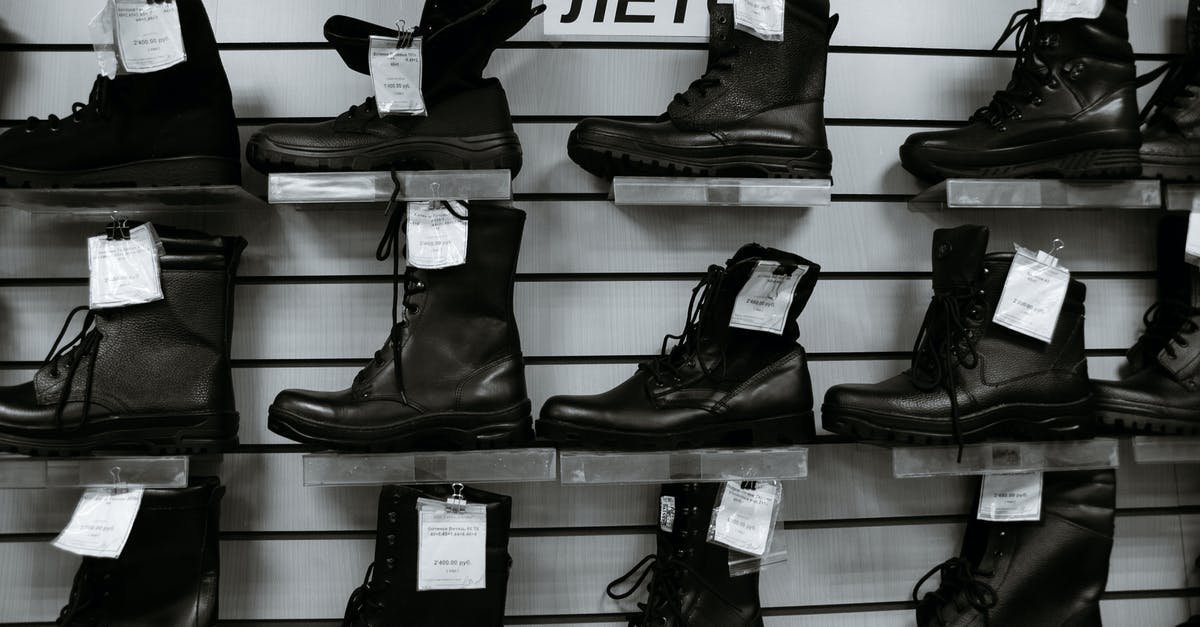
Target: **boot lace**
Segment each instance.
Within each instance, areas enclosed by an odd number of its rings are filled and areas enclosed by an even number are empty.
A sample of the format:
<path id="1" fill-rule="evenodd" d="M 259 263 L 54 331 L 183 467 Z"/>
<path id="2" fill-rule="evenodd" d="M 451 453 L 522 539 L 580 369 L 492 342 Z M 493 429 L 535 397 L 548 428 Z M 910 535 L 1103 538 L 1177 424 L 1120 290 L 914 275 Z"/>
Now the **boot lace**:
<path id="1" fill-rule="evenodd" d="M 645 370 L 659 386 L 682 383 L 682 368 L 698 366 L 704 378 L 716 382 L 724 373 L 724 346 L 718 362 L 722 367 L 720 374 L 700 356 L 700 336 L 713 315 L 712 295 L 719 291 L 725 275 L 724 268 L 714 265 L 709 268 L 705 277 L 693 288 L 683 330 L 678 334 L 668 334 L 664 337 L 659 355 L 650 361 L 639 364 L 639 370 Z M 676 344 L 668 350 L 670 340 L 677 340 Z"/>
<path id="2" fill-rule="evenodd" d="M 1140 113 L 1140 120 L 1143 124 L 1150 120 L 1155 111 L 1173 118 L 1190 106 L 1200 95 L 1200 85 L 1197 81 L 1197 77 L 1200 73 L 1200 61 L 1186 57 L 1180 57 L 1169 61 L 1137 78 L 1137 87 L 1142 87 L 1162 76 L 1161 82 Z"/>
<path id="3" fill-rule="evenodd" d="M 978 576 L 989 577 L 992 573 L 981 571 L 977 572 L 969 561 L 961 557 L 955 557 L 934 567 L 919 580 L 912 592 L 912 600 L 918 602 L 919 607 L 932 607 L 934 616 L 942 627 L 948 626 L 939 609 L 949 603 L 961 608 L 960 601 L 980 613 L 984 625 L 989 625 L 989 612 L 998 602 L 998 596 L 994 588 L 987 583 L 980 580 Z M 918 597 L 919 591 L 923 584 L 935 574 L 940 574 L 941 582 L 937 590 L 926 594 L 922 599 Z"/>
<path id="4" fill-rule="evenodd" d="M 982 292 L 969 285 L 947 290 L 936 290 L 914 343 L 909 378 L 917 388 L 926 392 L 941 387 L 950 399 L 953 436 L 959 448 L 958 458 L 961 462 L 963 446 L 959 422 L 959 409 L 956 391 L 958 366 L 973 370 L 978 364 L 979 357 L 975 347 L 976 333 L 966 325 L 968 320 L 979 322 L 983 317 Z"/>
<path id="5" fill-rule="evenodd" d="M 54 625 L 64 627 L 101 627 L 104 623 L 103 599 L 108 596 L 111 583 L 111 571 L 90 560 L 85 560 L 76 574 L 67 604 L 60 612 Z"/>
<path id="6" fill-rule="evenodd" d="M 95 367 L 94 355 L 104 335 L 94 328 L 95 313 L 86 306 L 79 306 L 70 311 L 52 347 L 43 362 L 42 367 L 48 366 L 50 376 L 56 379 L 60 376 L 60 366 L 66 366 L 66 378 L 60 391 L 55 413 L 56 427 L 62 431 L 64 414 L 80 366 L 90 354 L 94 357 L 88 361 L 80 427 L 87 422 L 90 410 Z M 59 347 L 76 314 L 87 310 L 81 329 L 75 337 Z"/>
<path id="7" fill-rule="evenodd" d="M 373 563 L 368 567 L 363 584 L 353 591 L 348 601 L 343 620 L 342 627 L 354 627 L 363 623 L 359 620 L 383 609 L 382 592 L 388 585 L 386 581 L 378 584 L 371 580 L 375 565 Z"/>
<path id="8" fill-rule="evenodd" d="M 649 627 L 666 623 L 671 618 L 678 627 L 686 627 L 688 623 L 684 613 L 681 599 L 684 578 L 689 576 L 719 599 L 731 607 L 737 606 L 700 574 L 689 562 L 675 557 L 663 558 L 654 553 L 645 557 L 629 571 L 608 584 L 605 594 L 614 600 L 622 600 L 635 594 L 649 577 L 647 601 L 637 605 L 641 616 L 630 617 L 629 627 Z M 617 588 L 635 576 L 639 575 L 633 585 L 623 592 L 617 593 Z"/>
<path id="9" fill-rule="evenodd" d="M 89 116 L 95 118 L 107 116 L 109 109 L 109 98 L 108 98 L 110 79 L 103 76 L 97 76 L 90 93 L 87 103 L 75 102 L 72 106 L 72 112 L 65 119 L 75 123 L 79 123 Z M 28 118 L 26 124 L 26 132 L 31 133 L 44 126 L 52 132 L 57 132 L 63 119 L 51 113 L 45 121 L 33 116 Z"/>
<path id="10" fill-rule="evenodd" d="M 707 97 L 709 90 L 721 84 L 721 73 L 734 70 L 733 58 L 740 52 L 738 46 L 732 45 L 714 51 L 704 74 L 699 78 L 693 81 L 685 91 L 677 94 L 673 97 L 674 101 L 685 107 L 690 106 L 693 101 L 702 100 Z"/>
<path id="11" fill-rule="evenodd" d="M 1146 329 L 1134 347 L 1146 347 L 1155 354 L 1163 350 L 1171 359 L 1176 357 L 1175 345 L 1185 348 L 1189 345 L 1186 337 L 1200 328 L 1192 318 L 1200 314 L 1200 309 L 1176 300 L 1164 300 L 1154 304 L 1144 313 L 1143 320 Z"/>
<path id="12" fill-rule="evenodd" d="M 980 108 L 970 117 L 970 122 L 981 121 L 1002 132 L 1007 131 L 1006 122 L 1011 119 L 1019 120 L 1023 117 L 1020 108 L 1026 105 L 1041 105 L 1042 99 L 1036 92 L 1044 87 L 1055 88 L 1059 84 L 1046 65 L 1035 52 L 1034 40 L 1039 22 L 1039 8 L 1022 9 L 1014 13 L 1001 36 L 991 50 L 998 50 L 1011 36 L 1016 35 L 1017 58 L 1010 83 L 1005 89 L 996 92 L 988 105 Z M 1057 35 L 1049 35 L 1041 38 L 1036 42 L 1039 48 L 1052 48 L 1058 45 Z"/>

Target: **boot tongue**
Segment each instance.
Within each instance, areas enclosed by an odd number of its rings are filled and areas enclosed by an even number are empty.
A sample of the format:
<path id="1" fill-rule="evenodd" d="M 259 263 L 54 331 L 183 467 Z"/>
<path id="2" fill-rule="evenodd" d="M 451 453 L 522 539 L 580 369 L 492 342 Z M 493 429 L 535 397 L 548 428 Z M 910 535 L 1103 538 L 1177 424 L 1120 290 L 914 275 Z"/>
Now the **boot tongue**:
<path id="1" fill-rule="evenodd" d="M 932 250 L 933 287 L 935 292 L 941 292 L 978 283 L 979 279 L 983 272 L 989 236 L 987 227 L 972 225 L 965 225 L 950 229 L 939 229 L 934 232 Z"/>

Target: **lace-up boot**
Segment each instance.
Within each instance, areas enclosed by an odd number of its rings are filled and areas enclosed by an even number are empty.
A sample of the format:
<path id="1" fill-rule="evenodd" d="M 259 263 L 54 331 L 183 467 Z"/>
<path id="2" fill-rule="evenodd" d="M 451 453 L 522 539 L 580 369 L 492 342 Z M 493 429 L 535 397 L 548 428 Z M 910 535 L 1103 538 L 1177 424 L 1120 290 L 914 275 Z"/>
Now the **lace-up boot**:
<path id="1" fill-rule="evenodd" d="M 230 89 L 202 0 L 176 0 L 187 58 L 186 62 L 154 73 L 121 75 L 114 79 L 97 76 L 87 103 L 75 103 L 69 116 L 43 119 L 32 118 L 0 135 L 0 187 L 90 187 L 240 184 L 240 145 Z"/>
<path id="2" fill-rule="evenodd" d="M 762 445 L 803 442 L 813 438 L 812 393 L 805 351 L 798 343 L 797 319 L 814 289 L 821 267 L 796 255 L 752 244 L 742 247 L 725 267 L 713 266 L 694 290 L 683 333 L 665 337 L 661 356 L 640 365 L 632 377 L 608 392 L 589 396 L 554 396 L 545 403 L 537 426 L 538 434 L 561 445 L 624 449 L 665 449 L 731 445 Z M 760 261 L 779 263 L 778 272 L 803 272 L 795 283 L 783 334 L 730 327 L 735 301 Z M 673 349 L 666 349 L 670 339 L 680 340 Z"/>
<path id="3" fill-rule="evenodd" d="M 409 268 L 404 274 L 403 319 L 394 325 L 387 342 L 347 389 L 335 392 L 288 390 L 279 393 L 269 411 L 268 427 L 274 432 L 297 441 L 335 449 L 374 451 L 455 448 L 492 448 L 523 444 L 533 438 L 530 402 L 527 395 L 519 336 L 513 312 L 513 284 L 525 214 L 520 210 L 472 204 L 469 214 L 470 229 L 465 265 L 436 270 Z"/>
<path id="4" fill-rule="evenodd" d="M 1148 122 L 1144 129 L 1141 156 L 1144 174 L 1169 180 L 1193 180 L 1200 177 L 1200 0 L 1189 0 L 1187 19 L 1187 49 L 1184 56 L 1141 78 L 1140 82 L 1147 83 L 1165 73 L 1162 83 L 1143 109 L 1142 118 Z"/>
<path id="5" fill-rule="evenodd" d="M 729 550 L 706 541 L 719 484 L 666 484 L 662 486 L 660 500 L 673 502 L 673 515 L 662 518 L 657 535 L 657 551 L 643 559 L 626 574 L 610 583 L 606 592 L 611 599 L 620 600 L 633 596 L 649 578 L 647 601 L 638 604 L 639 614 L 630 618 L 629 627 L 759 627 L 763 625 L 759 597 L 759 577 L 757 572 L 731 578 L 729 570 Z M 618 589 L 636 576 L 636 582 L 624 591 Z"/>
<path id="6" fill-rule="evenodd" d="M 960 556 L 937 566 L 918 582 L 913 591 L 918 627 L 1019 626 L 1101 627 L 1099 600 L 1108 579 L 1109 561 L 1113 543 L 1115 500 L 1115 473 L 1111 470 L 1045 473 L 1041 522 L 995 523 L 972 519 L 967 526 Z M 923 583 L 940 572 L 940 587 L 918 598 Z"/>
<path id="7" fill-rule="evenodd" d="M 233 282 L 245 240 L 155 225 L 166 252 L 160 259 L 163 300 L 121 308 L 90 310 L 83 306 L 72 311 L 45 361 L 30 383 L 0 388 L 0 450 L 31 454 L 74 454 L 113 449 L 148 450 L 159 453 L 223 451 L 237 444 L 238 414 L 235 408 L 230 363 L 230 350 L 233 316 Z M 75 315 L 86 312 L 83 325 L 73 340 L 58 348 Z"/>
<path id="8" fill-rule="evenodd" d="M 508 551 L 512 504 L 511 497 L 456 485 L 468 503 L 487 506 L 485 588 L 474 590 L 418 591 L 418 528 L 417 499 L 424 498 L 445 502 L 455 491 L 449 486 L 385 486 L 380 495 L 374 563 L 368 569 L 365 582 L 350 596 L 342 627 L 500 627 L 503 623 L 508 579 L 512 561 Z"/>
<path id="9" fill-rule="evenodd" d="M 989 234 L 985 227 L 966 226 L 935 231 L 933 241 L 933 298 L 917 338 L 910 370 L 883 382 L 869 385 L 838 385 L 828 389 L 822 411 L 823 426 L 831 432 L 866 440 L 921 444 L 969 443 L 992 438 L 1040 439 L 1090 436 L 1093 422 L 1083 338 L 1085 286 L 1072 278 L 1050 343 L 1044 343 L 991 322 L 1013 259 L 1013 254 L 985 254 Z"/>
<path id="10" fill-rule="evenodd" d="M 705 74 L 681 94 L 677 94 L 665 113 L 653 122 L 631 122 L 597 118 L 584 119 L 570 134 L 568 156 L 586 170 L 600 177 L 636 174 L 679 176 L 755 176 L 801 178 L 830 178 L 832 159 L 825 132 L 823 107 L 828 46 L 838 18 L 829 16 L 829 0 L 786 0 L 783 42 L 770 42 L 734 28 L 732 5 L 709 0 L 710 28 L 708 65 Z"/>
<path id="11" fill-rule="evenodd" d="M 219 577 L 219 506 L 225 490 L 215 478 L 192 478 L 186 489 L 147 489 L 123 552 L 117 559 L 85 557 L 75 576 L 70 598 L 55 624 L 62 627 L 143 627 L 148 625 L 178 627 L 210 627 L 217 624 Z"/>
<path id="12" fill-rule="evenodd" d="M 1141 172 L 1138 154 L 1140 143 L 1135 70 L 1126 17 L 1127 0 L 1106 0 L 1101 15 L 1095 19 L 1076 18 L 1060 22 L 1040 22 L 1039 8 L 1017 11 L 995 48 L 999 48 L 1012 34 L 1017 36 L 1017 59 L 1010 83 L 993 97 L 991 103 L 977 110 L 965 127 L 946 131 L 914 133 L 899 150 L 904 168 L 924 180 L 935 181 L 955 177 L 995 178 L 1014 177 L 1135 177 Z"/>
<path id="13" fill-rule="evenodd" d="M 261 172 L 335 170 L 426 169 L 508 169 L 515 177 L 522 165 L 522 149 L 512 124 L 506 93 L 497 78 L 483 78 L 484 69 L 496 48 L 523 28 L 544 6 L 531 8 L 530 0 L 469 0 L 459 3 L 427 1 L 420 22 L 415 34 L 423 37 L 422 89 L 428 115 L 424 116 L 389 115 L 381 118 L 373 96 L 333 120 L 314 124 L 275 124 L 264 127 L 250 139 L 246 152 L 249 163 Z M 326 23 L 325 34 L 352 70 L 368 74 L 368 40 L 371 35 L 395 37 L 398 31 L 337 15 Z"/>
<path id="14" fill-rule="evenodd" d="M 1158 243 L 1159 299 L 1144 315 L 1145 332 L 1127 353 L 1126 376 L 1117 381 L 1093 381 L 1097 417 L 1104 426 L 1115 431 L 1189 435 L 1200 435 L 1200 336 L 1200 270 L 1184 261 L 1184 250 L 1187 228 L 1187 215 L 1163 217 L 1159 227 Z"/>

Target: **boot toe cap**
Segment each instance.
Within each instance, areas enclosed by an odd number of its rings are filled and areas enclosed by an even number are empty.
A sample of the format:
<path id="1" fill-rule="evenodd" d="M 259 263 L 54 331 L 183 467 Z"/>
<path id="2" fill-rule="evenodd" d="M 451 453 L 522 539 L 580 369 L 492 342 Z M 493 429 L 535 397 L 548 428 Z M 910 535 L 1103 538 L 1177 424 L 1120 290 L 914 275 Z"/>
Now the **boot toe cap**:
<path id="1" fill-rule="evenodd" d="M 278 421 L 286 423 L 303 423 L 313 426 L 334 426 L 339 422 L 334 393 L 311 391 L 307 390 L 289 389 L 279 393 L 270 407 L 269 413 L 272 421 Z"/>

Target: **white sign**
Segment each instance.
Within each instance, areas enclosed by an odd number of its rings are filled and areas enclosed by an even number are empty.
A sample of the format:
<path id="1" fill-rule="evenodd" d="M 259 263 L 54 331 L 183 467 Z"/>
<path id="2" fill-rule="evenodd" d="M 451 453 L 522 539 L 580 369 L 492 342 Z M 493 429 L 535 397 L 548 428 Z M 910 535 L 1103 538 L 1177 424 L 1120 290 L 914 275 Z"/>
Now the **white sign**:
<path id="1" fill-rule="evenodd" d="M 652 37 L 681 37 L 707 39 L 709 32 L 709 14 L 706 0 L 545 0 L 547 8 L 543 16 L 544 34 L 552 38 L 581 37 L 601 37 L 609 39 Z"/>
<path id="2" fill-rule="evenodd" d="M 1070 277 L 1069 271 L 1058 265 L 1055 257 L 1040 251 L 1036 256 L 1026 249 L 1017 247 L 993 320 L 997 324 L 1048 343 L 1053 335 L 1068 289 Z"/>
<path id="3" fill-rule="evenodd" d="M 1007 522 L 1038 521 L 1041 517 L 1043 475 L 1040 471 L 1031 473 L 986 475 L 982 482 L 980 502 L 977 516 L 979 520 L 994 522 Z"/>
<path id="4" fill-rule="evenodd" d="M 51 544 L 57 548 L 83 556 L 106 558 L 116 558 L 120 556 L 127 541 L 139 510 L 144 490 L 140 488 L 130 489 L 90 488 L 84 492 L 67 526 Z"/>
<path id="5" fill-rule="evenodd" d="M 409 46 L 397 47 L 397 39 L 371 36 L 369 43 L 369 67 L 373 83 L 377 109 L 380 116 L 390 114 L 413 115 L 426 115 L 426 107 L 423 99 L 422 84 L 422 39 L 416 36 Z"/>
<path id="6" fill-rule="evenodd" d="M 1095 19 L 1100 16 L 1104 8 L 1105 0 L 1042 0 L 1041 21 L 1046 22 L 1052 22 L 1063 21 L 1074 18 Z"/>
<path id="7" fill-rule="evenodd" d="M 406 234 L 407 244 L 406 259 L 408 264 L 421 269 L 437 269 L 461 265 L 466 262 L 469 225 L 467 220 L 468 210 L 464 204 L 457 201 L 415 201 L 408 204 Z"/>
<path id="8" fill-rule="evenodd" d="M 129 230 L 129 239 L 108 239 L 106 235 L 88 238 L 89 292 L 89 306 L 93 309 L 112 308 L 146 303 L 163 299 L 159 254 L 156 239 L 149 222 Z"/>
<path id="9" fill-rule="evenodd" d="M 797 266 L 785 267 L 774 261 L 759 261 L 749 278 L 738 294 L 731 317 L 730 327 L 769 332 L 782 335 L 788 320 L 788 311 L 793 301 L 796 285 L 809 269 L 805 266 Z"/>
<path id="10" fill-rule="evenodd" d="M 1185 261 L 1190 264 L 1200 266 L 1200 210 L 1194 210 L 1189 214 L 1188 227 L 1185 245 Z"/>
<path id="11" fill-rule="evenodd" d="M 486 506 L 470 503 L 463 512 L 450 512 L 444 503 L 421 501 L 418 505 L 418 591 L 443 590 L 482 589 L 486 587 L 486 539 L 487 527 Z"/>
<path id="12" fill-rule="evenodd" d="M 779 486 L 770 482 L 758 482 L 756 489 L 742 489 L 738 482 L 727 482 L 721 502 L 715 511 L 712 538 L 713 542 L 741 552 L 762 557 L 766 553 L 775 521 L 776 505 L 779 495 Z"/>
<path id="13" fill-rule="evenodd" d="M 131 73 L 144 73 L 158 71 L 184 62 L 186 57 L 177 6 L 172 2 L 148 3 L 143 0 L 118 0 L 115 4 L 115 30 L 117 46 L 123 69 Z"/>

